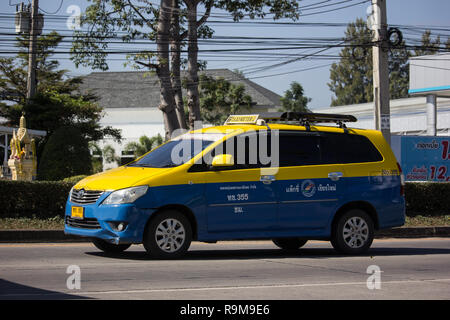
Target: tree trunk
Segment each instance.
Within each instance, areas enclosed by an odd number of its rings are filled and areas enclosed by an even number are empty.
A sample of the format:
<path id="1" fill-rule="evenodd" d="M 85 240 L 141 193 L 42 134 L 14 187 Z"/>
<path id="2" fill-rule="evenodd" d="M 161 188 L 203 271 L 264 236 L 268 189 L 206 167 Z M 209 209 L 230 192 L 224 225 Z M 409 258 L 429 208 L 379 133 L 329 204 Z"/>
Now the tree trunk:
<path id="1" fill-rule="evenodd" d="M 160 102 L 159 109 L 163 112 L 165 128 L 165 138 L 167 139 L 171 137 L 172 132 L 180 127 L 177 116 L 175 105 L 175 100 L 173 94 L 172 85 L 170 79 L 169 52 L 169 42 L 170 38 L 169 34 L 170 30 L 170 22 L 172 10 L 171 11 L 172 0 L 161 0 L 159 16 L 157 28 L 157 40 L 156 38 L 158 57 L 158 61 L 157 74 L 160 81 Z"/>
<path id="2" fill-rule="evenodd" d="M 188 9 L 188 65 L 187 88 L 187 100 L 189 111 L 189 126 L 193 130 L 195 121 L 201 121 L 199 101 L 199 92 L 198 87 L 199 83 L 198 74 L 198 49 L 197 40 L 198 36 L 197 31 L 197 10 L 198 0 L 184 0 Z"/>
<path id="3" fill-rule="evenodd" d="M 173 10 L 171 20 L 171 39 L 170 43 L 171 59 L 171 81 L 176 107 L 176 112 L 179 124 L 182 129 L 188 129 L 186 122 L 185 117 L 184 105 L 182 93 L 182 88 L 180 71 L 181 65 L 181 50 L 180 27 L 179 22 L 180 11 L 179 0 L 172 0 L 172 4 Z"/>

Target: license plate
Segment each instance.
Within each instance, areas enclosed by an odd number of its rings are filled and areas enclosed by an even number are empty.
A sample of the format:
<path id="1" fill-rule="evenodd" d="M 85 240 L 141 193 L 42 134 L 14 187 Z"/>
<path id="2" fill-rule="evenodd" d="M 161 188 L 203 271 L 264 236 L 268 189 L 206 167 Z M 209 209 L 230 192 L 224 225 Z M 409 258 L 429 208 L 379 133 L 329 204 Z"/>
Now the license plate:
<path id="1" fill-rule="evenodd" d="M 71 216 L 72 218 L 83 219 L 84 217 L 84 208 L 82 207 L 75 207 L 75 206 L 71 208 Z"/>

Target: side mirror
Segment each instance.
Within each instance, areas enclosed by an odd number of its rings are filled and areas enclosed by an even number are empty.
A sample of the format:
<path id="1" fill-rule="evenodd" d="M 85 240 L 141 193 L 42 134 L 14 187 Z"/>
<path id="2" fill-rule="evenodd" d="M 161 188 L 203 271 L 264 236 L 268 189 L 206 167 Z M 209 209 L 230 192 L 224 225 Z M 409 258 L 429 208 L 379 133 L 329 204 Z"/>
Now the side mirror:
<path id="1" fill-rule="evenodd" d="M 234 166 L 234 158 L 232 155 L 228 154 L 220 154 L 222 155 L 217 155 L 213 158 L 212 163 L 212 167 L 216 168 L 219 167 L 227 167 Z"/>

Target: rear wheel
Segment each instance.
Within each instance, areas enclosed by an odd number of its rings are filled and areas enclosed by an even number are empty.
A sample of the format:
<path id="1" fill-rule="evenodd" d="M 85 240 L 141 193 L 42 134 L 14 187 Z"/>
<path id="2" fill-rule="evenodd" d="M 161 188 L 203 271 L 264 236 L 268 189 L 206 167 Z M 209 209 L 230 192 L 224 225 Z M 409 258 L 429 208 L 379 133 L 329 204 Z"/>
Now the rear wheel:
<path id="1" fill-rule="evenodd" d="M 148 224 L 144 238 L 143 245 L 147 251 L 152 257 L 166 259 L 174 259 L 183 256 L 189 248 L 192 238 L 192 229 L 189 220 L 181 212 L 170 210 L 161 213 L 154 217 Z"/>
<path id="2" fill-rule="evenodd" d="M 372 219 L 365 211 L 359 209 L 355 209 L 347 212 L 340 217 L 334 227 L 331 242 L 334 248 L 339 252 L 347 254 L 360 254 L 366 252 L 372 244 L 374 236 L 374 225 Z"/>
<path id="3" fill-rule="evenodd" d="M 272 240 L 275 245 L 282 249 L 287 250 L 296 250 L 303 246 L 307 243 L 308 240 L 297 238 L 278 238 Z"/>
<path id="4" fill-rule="evenodd" d="M 124 251 L 129 248 L 132 244 L 121 244 L 117 245 L 112 243 L 110 243 L 102 239 L 92 239 L 93 244 L 99 249 L 107 253 L 120 253 Z"/>

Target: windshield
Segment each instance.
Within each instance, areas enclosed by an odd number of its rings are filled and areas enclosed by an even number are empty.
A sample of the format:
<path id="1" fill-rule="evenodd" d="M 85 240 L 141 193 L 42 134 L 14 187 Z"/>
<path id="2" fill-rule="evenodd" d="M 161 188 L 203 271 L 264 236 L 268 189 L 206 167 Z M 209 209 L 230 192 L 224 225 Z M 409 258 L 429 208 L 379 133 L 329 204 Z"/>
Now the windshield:
<path id="1" fill-rule="evenodd" d="M 207 134 L 209 133 L 197 134 L 188 133 L 181 136 L 174 138 L 158 148 L 155 149 L 141 158 L 127 165 L 127 166 L 138 167 L 166 168 L 171 167 L 175 167 L 180 165 L 186 163 L 212 143 L 225 136 L 224 134 L 213 133 Z"/>

